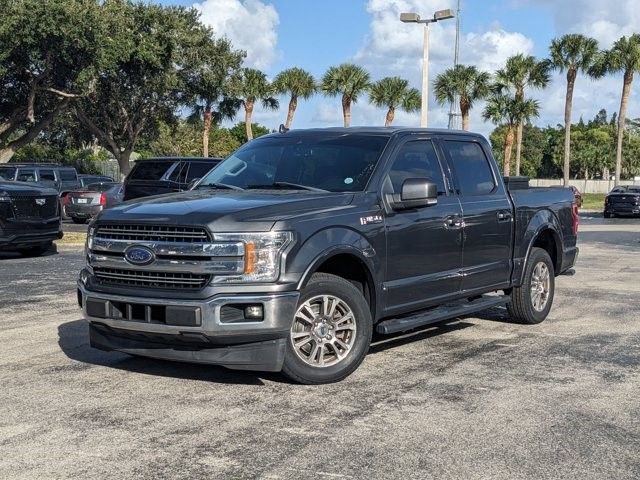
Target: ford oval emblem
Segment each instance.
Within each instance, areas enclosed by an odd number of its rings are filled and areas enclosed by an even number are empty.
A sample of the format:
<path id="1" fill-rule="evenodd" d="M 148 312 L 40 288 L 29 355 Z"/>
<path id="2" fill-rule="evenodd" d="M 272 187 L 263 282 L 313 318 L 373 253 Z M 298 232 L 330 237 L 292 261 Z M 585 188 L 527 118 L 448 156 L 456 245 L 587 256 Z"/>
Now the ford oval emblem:
<path id="1" fill-rule="evenodd" d="M 155 260 L 155 255 L 153 251 L 146 247 L 142 246 L 133 246 L 126 249 L 124 256 L 127 262 L 136 265 L 147 265 L 151 263 Z"/>

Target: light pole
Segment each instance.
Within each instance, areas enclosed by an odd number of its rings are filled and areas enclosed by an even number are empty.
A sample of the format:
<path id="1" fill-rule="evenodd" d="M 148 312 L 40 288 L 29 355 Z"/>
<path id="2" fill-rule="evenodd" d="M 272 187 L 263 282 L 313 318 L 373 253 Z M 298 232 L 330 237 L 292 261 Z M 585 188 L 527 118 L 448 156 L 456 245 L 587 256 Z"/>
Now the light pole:
<path id="1" fill-rule="evenodd" d="M 434 12 L 433 18 L 422 20 L 417 13 L 401 13 L 400 20 L 405 23 L 413 23 L 424 24 L 423 57 L 422 88 L 421 122 L 420 127 L 428 127 L 428 104 L 429 70 L 429 25 L 438 21 L 456 17 L 451 9 L 447 9 Z"/>

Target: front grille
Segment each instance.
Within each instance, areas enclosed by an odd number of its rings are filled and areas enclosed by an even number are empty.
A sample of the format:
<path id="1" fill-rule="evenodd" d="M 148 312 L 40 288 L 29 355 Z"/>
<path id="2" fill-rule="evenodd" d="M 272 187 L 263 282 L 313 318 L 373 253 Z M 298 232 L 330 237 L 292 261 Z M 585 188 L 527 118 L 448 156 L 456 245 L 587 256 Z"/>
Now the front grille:
<path id="1" fill-rule="evenodd" d="M 133 286 L 155 288 L 194 290 L 203 288 L 211 279 L 210 275 L 202 274 L 147 271 L 95 267 L 94 274 L 96 278 L 101 284 L 119 286 Z"/>
<path id="2" fill-rule="evenodd" d="M 96 236 L 103 239 L 137 241 L 164 242 L 199 243 L 208 243 L 210 240 L 209 234 L 203 228 L 147 225 L 101 225 L 97 227 Z"/>
<path id="3" fill-rule="evenodd" d="M 47 219 L 57 216 L 58 208 L 58 198 L 55 196 L 27 196 L 22 197 L 12 197 L 12 206 L 14 217 L 18 219 L 25 218 L 40 218 Z M 39 205 L 37 201 L 44 201 L 43 205 Z"/>

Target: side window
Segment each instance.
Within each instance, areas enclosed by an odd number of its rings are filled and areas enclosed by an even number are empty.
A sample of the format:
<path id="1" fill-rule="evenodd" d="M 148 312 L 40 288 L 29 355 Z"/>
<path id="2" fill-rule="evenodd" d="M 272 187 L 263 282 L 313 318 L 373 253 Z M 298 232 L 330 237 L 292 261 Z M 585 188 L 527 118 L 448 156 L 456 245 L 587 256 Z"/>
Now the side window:
<path id="1" fill-rule="evenodd" d="M 36 182 L 36 178 L 35 171 L 34 169 L 19 169 L 16 177 L 16 181 L 27 182 Z"/>
<path id="2" fill-rule="evenodd" d="M 397 154 L 391 170 L 389 176 L 394 193 L 400 193 L 403 182 L 407 179 L 412 178 L 427 178 L 436 183 L 439 195 L 444 195 L 446 191 L 442 170 L 435 150 L 433 144 L 430 140 L 416 140 L 405 143 L 400 149 Z"/>
<path id="3" fill-rule="evenodd" d="M 55 182 L 56 178 L 53 170 L 49 170 L 41 169 L 39 172 L 41 181 Z"/>
<path id="4" fill-rule="evenodd" d="M 188 168 L 188 162 L 180 162 L 174 169 L 169 176 L 168 180 L 173 182 L 184 183 L 186 182 L 186 176 Z"/>
<path id="5" fill-rule="evenodd" d="M 61 180 L 64 181 L 73 181 L 73 182 L 77 181 L 77 174 L 75 170 L 73 169 L 60 169 L 58 172 Z"/>
<path id="6" fill-rule="evenodd" d="M 476 142 L 464 141 L 445 141 L 444 144 L 448 151 L 455 170 L 458 181 L 461 194 L 466 196 L 483 195 L 489 194 L 495 189 L 496 185 L 495 180 L 489 162 L 480 145 Z"/>
<path id="7" fill-rule="evenodd" d="M 190 182 L 195 179 L 204 177 L 214 166 L 212 163 L 195 162 L 190 163 L 188 173 L 186 179 L 187 182 Z"/>

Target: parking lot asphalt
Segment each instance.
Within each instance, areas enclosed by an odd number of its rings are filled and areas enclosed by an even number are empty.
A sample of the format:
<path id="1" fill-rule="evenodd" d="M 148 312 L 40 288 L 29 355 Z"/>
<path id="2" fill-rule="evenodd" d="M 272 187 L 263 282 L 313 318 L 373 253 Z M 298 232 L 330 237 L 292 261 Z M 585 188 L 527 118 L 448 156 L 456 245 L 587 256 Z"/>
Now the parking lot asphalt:
<path id="1" fill-rule="evenodd" d="M 548 319 L 539 326 L 509 324 L 502 308 L 391 339 L 377 339 L 359 370 L 342 383 L 320 386 L 293 385 L 279 375 L 228 371 L 222 368 L 157 361 L 92 350 L 88 345 L 87 328 L 76 305 L 75 279 L 83 261 L 80 249 L 60 248 L 59 253 L 32 260 L 9 255 L 0 257 L 0 478 L 153 478 L 384 479 L 388 478 L 603 479 L 640 478 L 640 220 L 603 220 L 584 214 L 580 237 L 581 252 L 574 277 L 559 276 L 554 306 Z"/>

